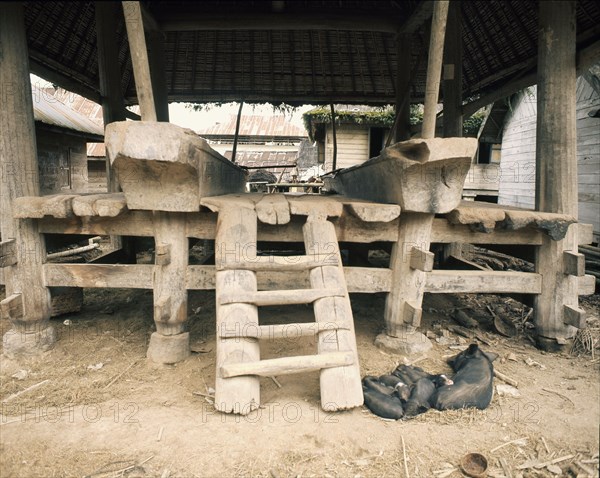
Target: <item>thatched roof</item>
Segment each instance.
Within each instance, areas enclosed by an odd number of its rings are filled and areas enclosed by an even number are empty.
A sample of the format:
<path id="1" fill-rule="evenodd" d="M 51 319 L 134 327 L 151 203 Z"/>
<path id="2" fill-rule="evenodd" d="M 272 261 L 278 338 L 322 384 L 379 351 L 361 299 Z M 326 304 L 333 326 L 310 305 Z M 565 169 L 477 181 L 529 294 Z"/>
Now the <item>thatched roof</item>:
<path id="1" fill-rule="evenodd" d="M 433 2 L 421 0 L 389 1 L 222 1 L 195 2 L 175 1 L 155 1 L 141 2 L 152 21 L 164 36 L 166 81 L 169 101 L 221 102 L 235 100 L 296 104 L 322 104 L 335 103 L 381 105 L 395 102 L 396 96 L 397 52 L 396 35 L 402 33 L 412 36 L 411 64 L 399 67 L 412 69 L 418 66 L 413 85 L 413 101 L 422 101 L 424 93 L 429 21 Z M 462 2 L 463 74 L 464 97 L 482 94 L 536 71 L 538 2 L 531 0 L 475 0 Z M 99 99 L 99 86 L 94 2 L 33 1 L 25 3 L 25 15 L 32 70 L 41 76 L 88 97 Z M 600 3 L 593 0 L 577 0 L 577 29 L 579 50 L 598 43 L 600 27 Z M 119 9 L 115 33 L 119 47 L 118 61 L 122 75 L 121 86 L 128 104 L 137 102 L 123 15 Z"/>

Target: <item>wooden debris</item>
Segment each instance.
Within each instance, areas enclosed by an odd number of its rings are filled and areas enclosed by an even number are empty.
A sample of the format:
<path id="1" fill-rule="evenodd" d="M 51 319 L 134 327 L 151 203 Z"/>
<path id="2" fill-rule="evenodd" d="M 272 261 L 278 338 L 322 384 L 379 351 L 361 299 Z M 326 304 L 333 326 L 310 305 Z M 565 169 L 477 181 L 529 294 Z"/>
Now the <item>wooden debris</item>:
<path id="1" fill-rule="evenodd" d="M 494 370 L 494 376 L 506 383 L 516 388 L 518 388 L 518 382 L 495 369 Z"/>
<path id="2" fill-rule="evenodd" d="M 2 402 L 2 403 L 6 403 L 22 395 L 30 392 L 50 382 L 50 380 L 48 379 L 33 385 L 21 391 L 15 393 L 5 398 Z"/>
<path id="3" fill-rule="evenodd" d="M 493 453 L 497 451 L 506 446 L 513 444 L 523 445 L 527 442 L 528 438 L 526 437 L 520 437 L 522 438 L 515 439 L 504 443 L 490 450 L 490 453 Z"/>
<path id="4" fill-rule="evenodd" d="M 120 378 L 130 369 L 136 364 L 138 363 L 139 359 L 137 359 L 116 376 L 105 386 L 103 390 L 106 390 L 111 386 Z"/>
<path id="5" fill-rule="evenodd" d="M 551 393 L 553 393 L 568 401 L 574 406 L 575 406 L 575 404 L 569 397 L 554 390 L 546 388 L 542 388 L 542 390 Z"/>
<path id="6" fill-rule="evenodd" d="M 539 469 L 547 467 L 548 465 L 552 465 L 572 458 L 576 455 L 570 454 L 548 461 L 544 462 L 540 462 L 537 460 L 530 460 L 516 467 L 517 470 L 529 469 L 532 468 Z"/>
<path id="7" fill-rule="evenodd" d="M 462 310 L 457 310 L 451 317 L 458 322 L 461 326 L 469 328 L 473 328 L 478 327 L 479 323 L 475 320 L 470 317 Z"/>
<path id="8" fill-rule="evenodd" d="M 402 434 L 401 436 L 401 440 L 403 456 L 403 460 L 405 476 L 407 478 L 409 478 L 409 473 L 407 460 L 405 444 L 404 439 Z"/>

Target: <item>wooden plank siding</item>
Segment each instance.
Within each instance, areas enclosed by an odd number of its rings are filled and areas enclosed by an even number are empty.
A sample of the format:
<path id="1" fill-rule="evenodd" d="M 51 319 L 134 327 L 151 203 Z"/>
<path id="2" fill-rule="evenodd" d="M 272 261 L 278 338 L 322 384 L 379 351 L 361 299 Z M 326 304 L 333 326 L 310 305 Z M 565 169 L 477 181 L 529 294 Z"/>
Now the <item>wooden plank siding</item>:
<path id="1" fill-rule="evenodd" d="M 600 236 L 600 119 L 587 116 L 590 110 L 600 108 L 600 95 L 584 77 L 579 77 L 577 83 L 577 145 L 578 179 L 579 189 L 578 193 L 579 205 L 579 218 L 580 222 L 593 224 L 594 241 L 598 243 Z"/>
<path id="2" fill-rule="evenodd" d="M 536 124 L 536 105 L 535 86 L 520 93 L 516 99 L 511 100 L 512 113 L 508 113 L 504 128 L 501 157 L 501 171 L 499 189 L 498 203 L 508 205 L 531 209 L 535 207 L 535 158 Z"/>
<path id="3" fill-rule="evenodd" d="M 369 128 L 362 125 L 344 125 L 336 125 L 337 153 L 337 162 L 336 169 L 344 168 L 361 163 L 369 159 Z M 333 136 L 331 127 L 328 126 L 326 132 L 325 171 L 332 171 L 333 153 Z"/>
<path id="4" fill-rule="evenodd" d="M 504 126 L 498 204 L 534 209 L 535 204 L 535 151 L 537 107 L 536 88 L 535 85 L 511 100 L 511 109 Z M 594 241 L 598 242 L 600 238 L 600 133 L 600 119 L 588 117 L 588 112 L 593 109 L 600 108 L 600 96 L 583 76 L 577 79 L 577 141 L 579 222 L 593 224 Z"/>

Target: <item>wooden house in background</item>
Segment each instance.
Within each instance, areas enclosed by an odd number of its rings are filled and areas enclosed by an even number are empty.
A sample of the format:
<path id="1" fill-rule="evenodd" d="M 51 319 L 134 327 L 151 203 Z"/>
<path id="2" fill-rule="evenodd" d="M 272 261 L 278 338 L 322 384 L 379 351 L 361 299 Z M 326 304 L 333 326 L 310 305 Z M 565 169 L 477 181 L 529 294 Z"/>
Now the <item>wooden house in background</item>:
<path id="1" fill-rule="evenodd" d="M 499 190 L 499 204 L 533 209 L 535 205 L 536 151 L 537 88 L 533 86 L 511 97 L 509 112 L 503 125 L 502 152 L 502 160 Z M 600 242 L 600 118 L 594 116 L 600 108 L 600 64 L 577 79 L 577 157 L 578 189 L 578 205 L 579 221 L 593 225 L 595 243 Z"/>
<path id="2" fill-rule="evenodd" d="M 102 142 L 104 134 L 103 127 L 64 103 L 54 95 L 53 89 L 40 88 L 32 84 L 32 92 L 39 168 L 40 172 L 40 191 L 42 195 L 61 193 L 89 193 L 88 186 L 87 142 Z"/>
<path id="3" fill-rule="evenodd" d="M 279 180 L 285 182 L 292 181 L 294 176 L 298 177 L 307 169 L 316 165 L 316 157 L 313 153 L 306 130 L 290 122 L 287 116 L 280 114 L 274 114 L 270 116 L 256 115 L 241 115 L 235 158 L 235 163 L 250 169 L 250 174 L 254 170 L 264 170 L 272 174 Z M 198 132 L 199 135 L 208 141 L 212 148 L 228 159 L 232 160 L 233 154 L 237 115 L 230 115 L 227 121 L 215 124 Z"/>
<path id="4" fill-rule="evenodd" d="M 333 165 L 334 145 L 330 108 L 316 108 L 304 114 L 305 124 L 312 140 L 316 142 L 318 162 L 326 172 L 359 164 L 370 158 L 378 156 L 387 143 L 389 134 L 394 120 L 394 112 L 392 108 L 380 108 L 358 105 L 335 105 L 336 127 L 336 166 Z M 493 131 L 498 108 L 486 110 L 481 128 L 475 128 L 463 136 L 479 136 L 479 149 L 467 176 L 463 191 L 463 198 L 471 200 L 483 200 L 489 202 L 496 202 L 498 193 L 500 154 L 500 142 L 497 138 L 497 132 Z M 419 135 L 421 124 L 415 124 L 411 126 L 411 136 Z M 438 136 L 442 136 L 442 122 L 437 123 Z"/>

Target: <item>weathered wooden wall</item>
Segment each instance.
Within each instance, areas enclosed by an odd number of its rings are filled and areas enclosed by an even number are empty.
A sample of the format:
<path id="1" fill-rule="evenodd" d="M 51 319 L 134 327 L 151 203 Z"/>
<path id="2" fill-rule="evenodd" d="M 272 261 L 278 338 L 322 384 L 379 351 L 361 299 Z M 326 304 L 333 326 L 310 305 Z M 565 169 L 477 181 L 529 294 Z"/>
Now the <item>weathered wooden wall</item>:
<path id="1" fill-rule="evenodd" d="M 532 209 L 535 205 L 535 154 L 536 132 L 536 88 L 532 87 L 520 93 L 517 98 L 511 100 L 512 113 L 508 113 L 504 128 L 501 158 L 501 172 L 498 203 Z"/>
<path id="2" fill-rule="evenodd" d="M 590 110 L 600 108 L 600 91 L 593 88 L 585 77 L 580 77 L 577 82 L 577 145 L 579 197 L 579 218 L 580 222 L 593 224 L 595 240 L 597 243 L 600 239 L 600 118 L 592 118 L 587 115 Z M 596 78 L 597 86 L 600 86 L 600 81 Z"/>
<path id="3" fill-rule="evenodd" d="M 40 193 L 44 195 L 60 193 L 81 193 L 88 192 L 88 177 L 86 143 L 85 139 L 67 134 L 63 134 L 47 130 L 42 126 L 36 125 L 36 131 L 40 184 Z"/>
<path id="4" fill-rule="evenodd" d="M 369 127 L 358 125 L 343 125 L 336 125 L 337 149 L 337 164 L 336 168 L 343 168 L 364 162 L 365 160 L 369 159 Z M 325 162 L 324 167 L 326 171 L 332 171 L 333 153 L 333 136 L 331 128 L 328 126 L 326 131 L 325 154 Z"/>
<path id="5" fill-rule="evenodd" d="M 502 148 L 501 171 L 498 203 L 527 208 L 534 208 L 535 192 L 535 142 L 537 110 L 536 105 L 536 88 L 532 87 L 527 91 L 522 93 L 512 104 L 512 112 L 507 117 L 504 128 Z M 587 116 L 590 110 L 600 107 L 600 95 L 583 76 L 577 79 L 577 144 L 579 199 L 579 222 L 593 224 L 595 242 L 600 239 L 600 119 Z"/>

